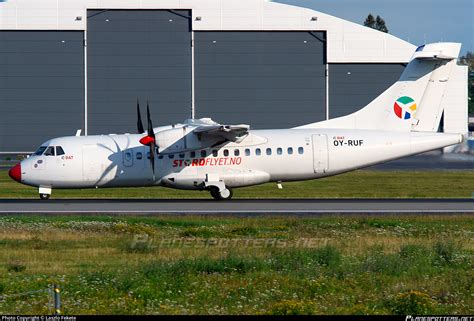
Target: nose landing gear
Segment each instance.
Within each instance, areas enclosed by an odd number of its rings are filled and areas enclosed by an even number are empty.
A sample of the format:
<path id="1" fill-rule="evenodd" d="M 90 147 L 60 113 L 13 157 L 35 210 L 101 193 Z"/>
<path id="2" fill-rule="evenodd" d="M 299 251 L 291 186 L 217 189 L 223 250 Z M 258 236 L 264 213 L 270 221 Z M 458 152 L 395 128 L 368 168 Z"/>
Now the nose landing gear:
<path id="1" fill-rule="evenodd" d="M 49 194 L 39 194 L 41 200 L 47 200 L 49 199 L 51 195 Z"/>
<path id="2" fill-rule="evenodd" d="M 48 200 L 50 198 L 52 191 L 51 187 L 44 187 L 40 186 L 39 189 L 39 195 L 41 200 Z"/>

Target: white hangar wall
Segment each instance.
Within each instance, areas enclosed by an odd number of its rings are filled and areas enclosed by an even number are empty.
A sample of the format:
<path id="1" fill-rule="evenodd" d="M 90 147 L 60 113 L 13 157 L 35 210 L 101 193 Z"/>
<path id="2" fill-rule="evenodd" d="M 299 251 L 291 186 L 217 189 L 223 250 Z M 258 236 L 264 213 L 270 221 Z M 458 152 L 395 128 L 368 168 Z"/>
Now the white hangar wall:
<path id="1" fill-rule="evenodd" d="M 73 134 L 77 128 L 86 129 L 89 134 L 135 132 L 135 100 L 140 97 L 143 107 L 146 100 L 150 100 L 155 125 L 181 121 L 191 117 L 211 117 L 220 122 L 248 123 L 254 128 L 276 128 L 289 127 L 346 114 L 358 109 L 374 98 L 397 79 L 416 47 L 391 35 L 373 30 L 314 10 L 259 0 L 167 0 L 163 1 L 137 0 L 9 0 L 0 3 L 0 81 L 3 85 L 0 98 L 0 151 L 30 151 L 47 138 Z M 22 82 L 35 73 L 36 81 Z M 62 121 L 57 115 L 67 117 Z"/>

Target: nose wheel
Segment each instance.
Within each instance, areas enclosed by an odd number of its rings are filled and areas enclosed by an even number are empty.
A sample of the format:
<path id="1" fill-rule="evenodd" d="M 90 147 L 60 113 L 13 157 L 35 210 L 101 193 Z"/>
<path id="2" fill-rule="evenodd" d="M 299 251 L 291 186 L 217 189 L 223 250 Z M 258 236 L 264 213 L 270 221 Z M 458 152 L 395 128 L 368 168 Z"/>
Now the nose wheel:
<path id="1" fill-rule="evenodd" d="M 47 200 L 49 199 L 51 195 L 49 194 L 39 194 L 41 200 Z"/>
<path id="2" fill-rule="evenodd" d="M 227 187 L 221 190 L 219 190 L 219 187 L 215 186 L 211 186 L 209 190 L 212 197 L 217 200 L 229 200 L 232 198 L 233 194 L 232 190 L 229 188 L 227 188 Z"/>
<path id="3" fill-rule="evenodd" d="M 47 186 L 40 186 L 39 189 L 39 195 L 41 200 L 48 200 L 50 197 L 52 192 L 52 188 Z"/>

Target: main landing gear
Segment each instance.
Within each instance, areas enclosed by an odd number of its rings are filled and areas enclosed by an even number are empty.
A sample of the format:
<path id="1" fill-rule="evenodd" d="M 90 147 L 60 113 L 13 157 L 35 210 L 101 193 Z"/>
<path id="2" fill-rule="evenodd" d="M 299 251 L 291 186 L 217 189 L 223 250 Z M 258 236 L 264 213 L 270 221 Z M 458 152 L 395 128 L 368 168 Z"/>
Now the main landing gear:
<path id="1" fill-rule="evenodd" d="M 210 174 L 206 174 L 206 178 L 204 182 L 204 189 L 209 190 L 212 197 L 217 200 L 229 200 L 232 198 L 233 194 L 231 189 L 225 185 L 224 181 L 220 179 L 218 174 L 212 173 L 208 173 Z"/>
<path id="2" fill-rule="evenodd" d="M 216 186 L 211 186 L 209 189 L 211 195 L 214 199 L 219 200 L 229 200 L 232 198 L 233 194 L 232 190 L 229 188 L 227 188 L 227 187 L 221 190 Z"/>

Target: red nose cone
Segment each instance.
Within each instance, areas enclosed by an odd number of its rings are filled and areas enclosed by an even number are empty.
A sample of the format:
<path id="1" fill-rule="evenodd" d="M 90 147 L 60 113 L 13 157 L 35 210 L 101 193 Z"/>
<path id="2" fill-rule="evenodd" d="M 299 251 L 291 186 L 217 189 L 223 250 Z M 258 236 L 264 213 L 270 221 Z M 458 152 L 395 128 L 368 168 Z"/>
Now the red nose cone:
<path id="1" fill-rule="evenodd" d="M 151 142 L 153 142 L 156 140 L 152 137 L 148 136 L 144 136 L 144 137 L 140 139 L 140 143 L 144 145 L 148 145 L 147 146 L 151 144 Z"/>
<path id="2" fill-rule="evenodd" d="M 11 168 L 9 172 L 9 176 L 14 180 L 18 182 L 21 182 L 21 164 L 19 163 L 12 168 Z"/>

